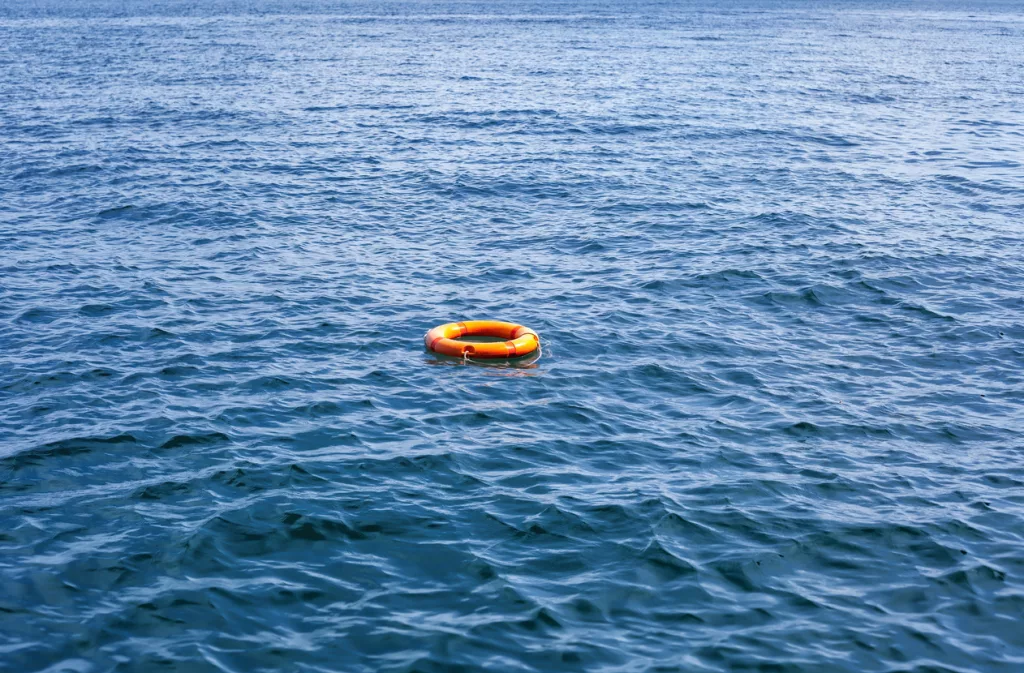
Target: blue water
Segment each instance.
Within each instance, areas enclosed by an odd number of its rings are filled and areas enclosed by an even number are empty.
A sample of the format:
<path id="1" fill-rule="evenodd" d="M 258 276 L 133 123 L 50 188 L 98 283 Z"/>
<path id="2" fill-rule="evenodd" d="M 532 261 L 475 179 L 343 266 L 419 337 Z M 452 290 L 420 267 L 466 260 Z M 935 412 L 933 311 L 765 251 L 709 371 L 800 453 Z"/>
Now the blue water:
<path id="1" fill-rule="evenodd" d="M 26 2 L 0 6 L 0 671 L 213 671 L 998 672 L 1024 669 L 1024 5 L 1005 2 L 481 3 L 449 2 Z M 423 352 L 423 332 L 442 323 L 478 317 L 522 322 L 542 335 L 541 359 L 501 367 L 440 360 Z"/>

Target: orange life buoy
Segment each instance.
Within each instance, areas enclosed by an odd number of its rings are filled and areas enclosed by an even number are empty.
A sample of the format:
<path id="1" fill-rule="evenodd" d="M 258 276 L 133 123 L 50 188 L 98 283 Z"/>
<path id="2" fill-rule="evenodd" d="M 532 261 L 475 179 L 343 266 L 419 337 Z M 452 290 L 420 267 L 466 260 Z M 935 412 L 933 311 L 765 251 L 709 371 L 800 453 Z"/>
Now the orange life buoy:
<path id="1" fill-rule="evenodd" d="M 539 337 L 532 329 L 516 324 L 490 320 L 480 320 L 445 324 L 429 330 L 423 339 L 428 350 L 448 356 L 476 358 L 510 358 L 528 355 L 539 349 Z M 458 341 L 454 340 L 464 336 L 484 336 L 502 338 L 506 341 L 483 343 Z"/>

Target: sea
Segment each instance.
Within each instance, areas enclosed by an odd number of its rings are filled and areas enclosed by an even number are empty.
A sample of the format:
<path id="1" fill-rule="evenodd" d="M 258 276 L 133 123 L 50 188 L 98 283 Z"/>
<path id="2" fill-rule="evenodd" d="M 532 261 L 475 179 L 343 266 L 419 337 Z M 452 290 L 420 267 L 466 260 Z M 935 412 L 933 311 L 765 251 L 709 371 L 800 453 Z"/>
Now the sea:
<path id="1" fill-rule="evenodd" d="M 1024 2 L 1003 0 L 406 0 L 0 0 L 0 671 L 15 673 L 535 673 L 1018 673 L 1024 670 Z M 446 322 L 491 318 L 529 326 L 541 336 L 540 357 L 485 362 L 437 357 L 424 349 L 423 333 Z"/>

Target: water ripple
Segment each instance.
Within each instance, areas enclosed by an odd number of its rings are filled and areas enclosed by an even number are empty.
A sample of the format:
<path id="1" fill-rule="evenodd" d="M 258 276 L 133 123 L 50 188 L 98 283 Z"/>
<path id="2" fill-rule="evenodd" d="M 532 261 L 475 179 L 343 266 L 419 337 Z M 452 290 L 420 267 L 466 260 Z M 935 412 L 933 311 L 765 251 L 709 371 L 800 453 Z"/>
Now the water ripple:
<path id="1" fill-rule="evenodd" d="M 1024 561 L 1022 245 L 1024 134 L 1018 112 L 1024 14 L 1002 0 L 911 7 L 876 1 L 836 5 L 745 0 L 731 5 L 357 2 L 343 7 L 315 0 L 203 4 L 32 0 L 0 11 L 0 516 L 0 671 L 287 670 L 316 671 L 1016 671 L 1024 667 Z M 521 321 L 542 334 L 541 357 L 484 366 L 424 354 L 421 335 L 437 323 L 479 316 Z"/>

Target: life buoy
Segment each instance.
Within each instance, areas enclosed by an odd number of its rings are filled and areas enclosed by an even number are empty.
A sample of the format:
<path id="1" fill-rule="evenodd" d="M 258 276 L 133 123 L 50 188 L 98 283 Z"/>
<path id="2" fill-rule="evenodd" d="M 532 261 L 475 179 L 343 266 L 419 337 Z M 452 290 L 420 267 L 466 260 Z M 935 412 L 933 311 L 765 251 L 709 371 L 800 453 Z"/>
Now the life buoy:
<path id="1" fill-rule="evenodd" d="M 533 330 L 517 324 L 488 320 L 478 320 L 444 324 L 427 331 L 424 340 L 427 349 L 433 352 L 450 356 L 468 358 L 510 358 L 524 356 L 534 352 L 539 348 L 539 337 Z M 454 340 L 464 336 L 484 336 L 505 339 L 505 341 L 484 343 L 459 341 Z"/>

